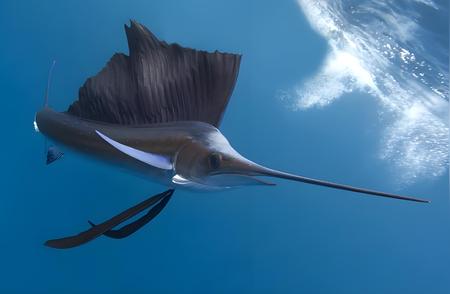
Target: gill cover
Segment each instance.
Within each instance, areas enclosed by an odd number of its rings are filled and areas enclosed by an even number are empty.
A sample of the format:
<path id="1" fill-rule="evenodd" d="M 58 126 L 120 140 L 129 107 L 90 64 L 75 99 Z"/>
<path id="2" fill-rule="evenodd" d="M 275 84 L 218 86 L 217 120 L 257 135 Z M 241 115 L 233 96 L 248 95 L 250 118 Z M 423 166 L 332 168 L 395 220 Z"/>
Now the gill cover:
<path id="1" fill-rule="evenodd" d="M 203 189 L 214 189 L 227 188 L 239 186 L 258 185 L 274 185 L 274 184 L 259 178 L 254 177 L 255 173 L 251 169 L 245 168 L 255 166 L 252 162 L 246 159 L 237 152 L 219 130 L 211 126 L 207 130 L 193 140 L 183 146 L 175 158 L 174 169 L 176 174 L 172 179 L 173 183 L 187 187 L 191 187 Z"/>

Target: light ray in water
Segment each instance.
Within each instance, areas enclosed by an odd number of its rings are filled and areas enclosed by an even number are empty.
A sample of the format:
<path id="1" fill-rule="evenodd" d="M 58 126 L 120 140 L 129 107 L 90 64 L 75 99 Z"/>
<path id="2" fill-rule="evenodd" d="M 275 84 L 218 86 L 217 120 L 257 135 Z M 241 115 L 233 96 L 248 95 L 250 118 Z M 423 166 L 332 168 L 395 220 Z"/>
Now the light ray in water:
<path id="1" fill-rule="evenodd" d="M 372 1 L 324 1 L 298 0 L 299 5 L 313 29 L 328 40 L 329 52 L 322 66 L 315 75 L 282 95 L 294 103 L 296 109 L 327 106 L 348 92 L 357 91 L 368 93 L 380 100 L 380 113 L 384 114 L 384 121 L 388 121 L 383 137 L 380 158 L 392 161 L 401 171 L 403 183 L 411 182 L 418 177 L 441 176 L 448 168 L 449 127 L 448 122 L 448 28 L 439 34 L 429 29 L 422 22 L 420 11 L 429 10 L 438 17 L 447 19 L 448 7 L 442 7 L 430 0 Z"/>

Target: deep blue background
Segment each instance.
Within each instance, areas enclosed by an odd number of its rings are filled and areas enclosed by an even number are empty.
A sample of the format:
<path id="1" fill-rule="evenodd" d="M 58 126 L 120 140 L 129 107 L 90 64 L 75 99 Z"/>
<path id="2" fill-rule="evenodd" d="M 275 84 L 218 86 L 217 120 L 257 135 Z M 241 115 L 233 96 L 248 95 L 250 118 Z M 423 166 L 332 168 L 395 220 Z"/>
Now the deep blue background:
<path id="1" fill-rule="evenodd" d="M 278 90 L 291 87 L 317 70 L 326 54 L 327 44 L 309 26 L 295 1 L 229 1 L 194 0 L 190 1 L 11 1 L 0 1 L 0 54 L 2 191 L 0 201 L 0 293 L 450 293 L 450 216 L 448 174 L 436 179 L 420 180 L 415 184 L 400 189 L 395 183 L 396 173 L 388 162 L 382 162 L 377 157 L 382 127 L 377 115 L 377 102 L 369 96 L 355 93 L 325 109 L 294 112 L 275 96 Z M 46 239 L 75 233 L 88 227 L 87 220 L 102 221 L 155 193 L 162 191 L 162 187 L 71 153 L 51 166 L 44 166 L 43 137 L 32 130 L 33 114 L 41 107 L 50 60 L 58 60 L 50 95 L 50 105 L 63 111 L 77 95 L 78 88 L 88 76 L 96 74 L 115 51 L 128 52 L 123 26 L 132 17 L 147 26 L 161 39 L 200 49 L 229 51 L 243 54 L 240 76 L 221 128 L 237 150 L 254 161 L 279 169 L 340 182 L 428 198 L 434 201 L 429 205 L 360 196 L 351 193 L 280 181 L 278 186 L 244 188 L 222 193 L 198 194 L 179 191 L 160 216 L 149 225 L 128 239 L 117 241 L 102 238 L 76 249 L 60 251 L 47 248 L 42 245 Z"/>

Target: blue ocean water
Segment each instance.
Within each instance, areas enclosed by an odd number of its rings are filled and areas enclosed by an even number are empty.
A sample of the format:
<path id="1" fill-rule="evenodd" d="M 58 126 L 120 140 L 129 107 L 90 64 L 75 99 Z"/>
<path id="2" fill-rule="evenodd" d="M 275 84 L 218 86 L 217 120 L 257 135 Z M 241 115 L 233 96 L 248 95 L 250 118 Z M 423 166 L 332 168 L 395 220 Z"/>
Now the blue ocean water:
<path id="1" fill-rule="evenodd" d="M 441 154 L 448 145 L 448 1 L 404 1 L 408 8 L 397 7 L 391 1 L 336 1 L 336 6 L 315 6 L 309 1 L 221 1 L 201 0 L 179 1 L 19 1 L 0 1 L 0 84 L 2 91 L 2 181 L 3 191 L 0 204 L 1 252 L 0 293 L 448 293 L 450 289 L 450 219 L 448 157 Z M 49 167 L 44 164 L 43 137 L 32 129 L 34 115 L 42 106 L 48 70 L 53 59 L 57 60 L 50 96 L 50 106 L 62 112 L 77 96 L 78 88 L 88 76 L 96 74 L 114 52 L 128 52 L 123 26 L 130 19 L 135 19 L 147 26 L 161 39 L 200 49 L 243 53 L 240 76 L 220 129 L 236 149 L 250 159 L 268 166 L 308 176 L 430 199 L 432 203 L 428 205 L 370 197 L 279 180 L 276 187 L 249 187 L 218 193 L 200 193 L 178 191 L 160 216 L 134 235 L 119 241 L 101 238 L 78 248 L 62 251 L 43 247 L 44 240 L 78 232 L 88 227 L 87 219 L 98 223 L 165 188 L 76 154 L 67 154 Z M 338 29 L 329 29 L 317 20 L 330 14 Z M 421 61 L 434 72 L 421 76 Z M 377 12 L 380 26 L 375 29 L 369 26 Z M 374 31 L 384 32 L 377 42 L 369 38 Z M 342 62 L 327 68 L 329 55 Z M 318 84 L 332 92 L 321 92 L 312 86 Z M 353 6 L 355 16 L 343 14 Z M 295 95 L 307 92 L 315 99 Z M 394 27 L 401 20 L 404 31 Z M 389 77 L 381 73 L 390 72 L 397 85 Z"/>

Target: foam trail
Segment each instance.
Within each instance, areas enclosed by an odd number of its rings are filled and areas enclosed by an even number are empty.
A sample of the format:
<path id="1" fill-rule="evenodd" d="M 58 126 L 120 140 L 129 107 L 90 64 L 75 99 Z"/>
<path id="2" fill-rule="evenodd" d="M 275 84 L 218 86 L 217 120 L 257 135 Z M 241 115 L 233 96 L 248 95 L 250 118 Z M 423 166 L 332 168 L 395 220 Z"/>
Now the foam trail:
<path id="1" fill-rule="evenodd" d="M 389 122 L 381 140 L 383 146 L 379 157 L 394 162 L 401 171 L 403 182 L 411 182 L 418 177 L 441 176 L 448 168 L 449 127 L 448 122 L 448 50 L 448 7 L 440 6 L 431 0 L 403 0 L 389 1 L 381 0 L 359 1 L 329 1 L 297 0 L 311 27 L 328 40 L 330 50 L 322 66 L 316 74 L 290 91 L 284 93 L 284 96 L 293 99 L 296 109 L 327 106 L 345 94 L 356 90 L 370 94 L 379 100 L 384 120 Z M 420 22 L 421 18 L 420 11 L 430 10 L 436 18 L 447 20 L 447 26 L 441 34 L 437 34 Z"/>

